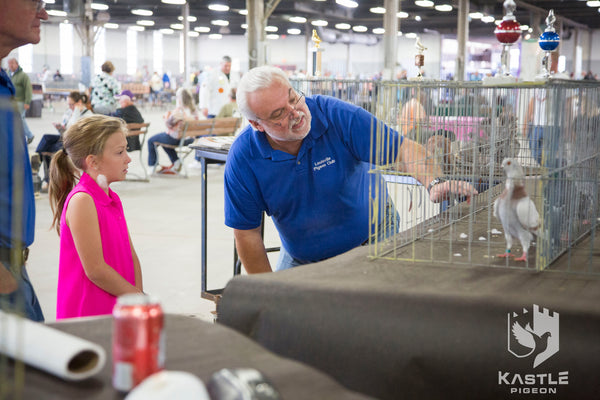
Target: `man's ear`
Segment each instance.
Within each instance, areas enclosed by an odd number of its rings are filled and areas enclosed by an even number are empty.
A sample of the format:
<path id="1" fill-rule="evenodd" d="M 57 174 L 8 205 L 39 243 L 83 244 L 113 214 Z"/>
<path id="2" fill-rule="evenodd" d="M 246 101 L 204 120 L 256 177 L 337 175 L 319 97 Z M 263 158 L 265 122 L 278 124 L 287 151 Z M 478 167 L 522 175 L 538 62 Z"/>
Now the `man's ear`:
<path id="1" fill-rule="evenodd" d="M 251 120 L 249 120 L 249 122 L 253 128 L 259 131 L 263 132 L 265 131 L 261 124 L 257 121 Z"/>

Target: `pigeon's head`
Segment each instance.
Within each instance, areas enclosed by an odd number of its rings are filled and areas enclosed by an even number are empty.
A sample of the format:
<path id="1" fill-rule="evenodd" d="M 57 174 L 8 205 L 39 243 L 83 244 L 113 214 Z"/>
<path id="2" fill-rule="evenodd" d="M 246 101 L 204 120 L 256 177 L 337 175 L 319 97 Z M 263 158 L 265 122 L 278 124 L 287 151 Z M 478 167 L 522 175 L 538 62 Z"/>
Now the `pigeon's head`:
<path id="1" fill-rule="evenodd" d="M 502 167 L 504 170 L 508 178 L 513 178 L 511 179 L 519 178 L 523 178 L 524 174 L 521 166 L 515 159 L 511 158 L 505 158 L 502 163 Z"/>

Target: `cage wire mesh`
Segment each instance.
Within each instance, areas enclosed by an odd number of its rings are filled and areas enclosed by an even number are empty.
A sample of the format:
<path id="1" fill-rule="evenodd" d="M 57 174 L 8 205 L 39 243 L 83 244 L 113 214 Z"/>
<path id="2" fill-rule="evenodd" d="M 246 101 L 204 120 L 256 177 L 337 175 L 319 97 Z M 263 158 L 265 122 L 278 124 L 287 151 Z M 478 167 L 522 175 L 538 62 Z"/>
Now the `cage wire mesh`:
<path id="1" fill-rule="evenodd" d="M 382 207 L 393 201 L 401 216 L 399 233 L 390 239 L 379 240 L 380 227 L 374 224 L 370 236 L 370 257 L 411 261 L 523 268 L 548 269 L 560 256 L 562 261 L 554 268 L 574 272 L 600 274 L 600 266 L 591 264 L 595 244 L 598 249 L 600 140 L 600 84 L 577 81 L 552 81 L 548 83 L 527 83 L 502 86 L 486 86 L 480 83 L 426 81 L 422 82 L 380 82 L 374 92 L 370 108 L 378 117 L 407 137 L 425 146 L 428 160 L 438 165 L 446 179 L 469 181 L 480 193 L 468 204 L 455 197 L 440 204 L 431 204 L 426 190 L 410 177 L 398 171 L 393 162 L 374 166 L 370 173 L 381 175 L 388 183 L 388 193 L 382 193 L 372 186 L 370 216 L 375 219 Z M 505 252 L 506 242 L 502 225 L 494 215 L 493 204 L 504 189 L 506 180 L 502 165 L 504 158 L 512 158 L 522 166 L 525 174 L 524 185 L 540 216 L 537 234 L 524 262 L 497 257 Z M 376 155 L 381 151 L 385 133 L 380 127 L 374 125 L 371 144 Z M 516 254 L 520 246 L 516 238 L 512 246 Z"/>

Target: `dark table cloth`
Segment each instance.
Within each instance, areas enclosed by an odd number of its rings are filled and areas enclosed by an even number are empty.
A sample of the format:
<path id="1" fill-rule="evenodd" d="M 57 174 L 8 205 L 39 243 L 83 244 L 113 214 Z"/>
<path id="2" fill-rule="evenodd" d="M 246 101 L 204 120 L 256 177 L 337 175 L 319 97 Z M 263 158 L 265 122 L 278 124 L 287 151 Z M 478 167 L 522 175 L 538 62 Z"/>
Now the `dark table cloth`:
<path id="1" fill-rule="evenodd" d="M 366 247 L 362 247 L 326 261 L 276 273 L 236 277 L 228 283 L 218 307 L 218 321 L 247 335 L 274 352 L 309 364 L 333 376 L 346 387 L 383 399 L 498 399 L 521 398 L 600 399 L 600 276 L 487 267 L 411 264 L 387 260 L 369 260 Z M 526 315 L 522 309 L 532 310 L 534 305 L 547 309 L 550 316 L 559 313 L 559 330 L 553 333 L 559 338 L 559 351 L 534 368 L 532 359 L 542 350 L 543 345 L 530 357 L 519 358 L 509 352 L 509 316 Z M 550 397 L 526 395 L 522 391 L 557 390 Z M 553 382 L 567 370 L 569 384 L 548 384 L 548 378 Z M 519 384 L 519 380 L 532 380 L 526 374 L 540 375 L 534 384 Z M 600 252 L 594 248 L 594 263 L 600 262 Z"/>
<path id="2" fill-rule="evenodd" d="M 223 368 L 255 368 L 262 372 L 278 390 L 284 400 L 293 399 L 367 399 L 367 396 L 348 391 L 327 375 L 303 364 L 282 358 L 270 352 L 244 336 L 222 325 L 208 323 L 191 317 L 166 315 L 167 346 L 166 351 L 166 369 L 191 372 L 197 376 L 206 384 L 213 373 Z M 51 324 L 52 327 L 99 344 L 107 351 L 107 363 L 98 375 L 92 378 L 78 382 L 67 382 L 32 367 L 25 367 L 25 382 L 21 396 L 14 396 L 14 392 L 7 398 L 40 399 L 119 399 L 125 397 L 113 389 L 111 381 L 112 373 L 111 339 L 112 329 L 112 317 L 103 317 Z M 5 364 L 8 368 L 5 382 L 15 383 L 14 361 Z M 5 387 L 0 392 L 7 394 Z"/>

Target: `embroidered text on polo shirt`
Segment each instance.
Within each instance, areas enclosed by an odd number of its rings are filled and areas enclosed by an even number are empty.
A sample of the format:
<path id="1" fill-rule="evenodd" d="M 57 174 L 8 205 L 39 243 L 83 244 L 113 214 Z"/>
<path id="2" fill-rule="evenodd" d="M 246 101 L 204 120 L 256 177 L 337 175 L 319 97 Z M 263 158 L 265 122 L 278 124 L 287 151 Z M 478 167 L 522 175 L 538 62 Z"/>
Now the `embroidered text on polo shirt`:
<path id="1" fill-rule="evenodd" d="M 336 161 L 336 160 L 329 157 L 323 158 L 325 159 L 313 163 L 313 169 L 314 171 L 318 171 L 323 168 L 330 165 L 334 164 Z"/>

